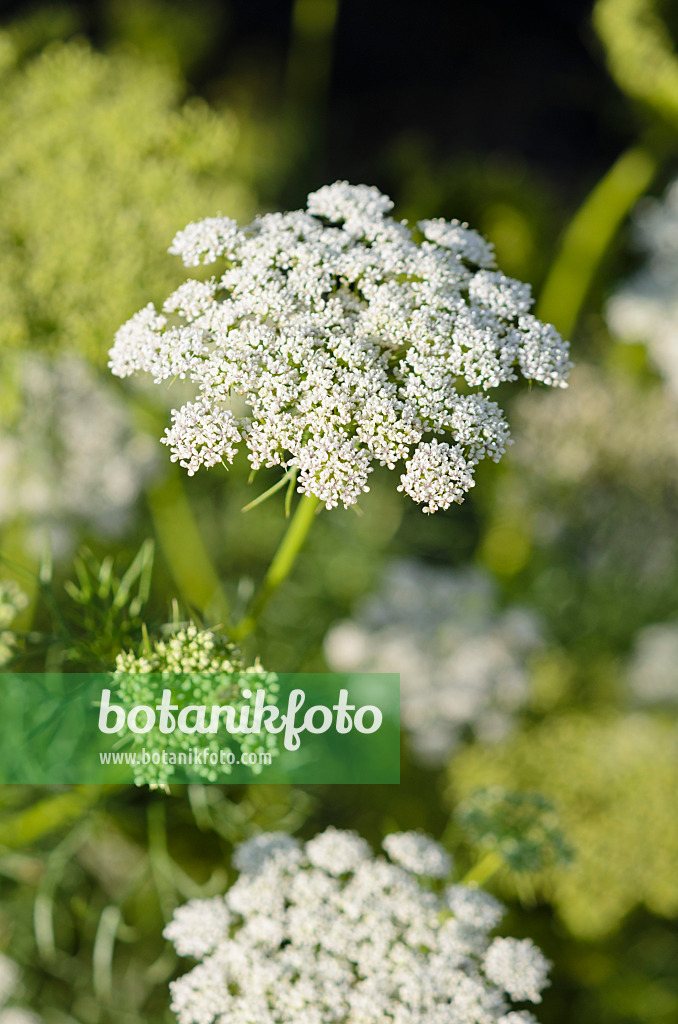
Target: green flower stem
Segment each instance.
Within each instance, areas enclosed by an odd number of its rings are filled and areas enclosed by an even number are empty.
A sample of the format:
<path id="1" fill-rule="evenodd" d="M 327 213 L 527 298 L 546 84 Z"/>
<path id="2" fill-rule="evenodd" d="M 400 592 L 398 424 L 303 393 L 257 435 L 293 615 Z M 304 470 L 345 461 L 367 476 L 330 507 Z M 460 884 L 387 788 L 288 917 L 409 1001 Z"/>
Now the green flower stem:
<path id="1" fill-rule="evenodd" d="M 290 29 L 290 39 L 282 93 L 282 122 L 286 128 L 287 144 L 294 155 L 294 175 L 297 182 L 303 183 L 323 177 L 323 156 L 327 141 L 327 123 L 326 108 L 332 65 L 334 36 L 339 10 L 339 0 L 294 0 Z"/>
<path id="2" fill-rule="evenodd" d="M 28 631 L 32 625 L 40 588 L 40 561 L 30 550 L 25 525 L 22 520 L 16 519 L 4 529 L 0 543 L 0 569 L 9 569 L 11 574 L 16 580 L 28 600 L 26 607 L 19 611 L 13 620 L 11 630 L 18 632 Z"/>
<path id="3" fill-rule="evenodd" d="M 285 86 L 285 100 L 289 108 L 303 115 L 321 110 L 326 98 L 331 70 L 333 40 L 339 9 L 339 0 L 294 0 Z"/>
<path id="4" fill-rule="evenodd" d="M 648 144 L 641 143 L 633 146 L 622 154 L 589 195 L 567 227 L 561 245 L 542 290 L 535 312 L 539 318 L 553 324 L 566 337 L 572 336 L 587 296 L 600 265 L 622 223 L 635 203 L 646 191 L 657 173 L 662 161 L 662 155 Z"/>
<path id="5" fill-rule="evenodd" d="M 502 867 L 504 862 L 502 857 L 495 849 L 485 854 L 471 870 L 466 874 L 462 880 L 462 884 L 482 886 L 486 882 Z"/>
<path id="6" fill-rule="evenodd" d="M 262 611 L 268 602 L 289 575 L 314 521 L 320 501 L 314 496 L 304 495 L 300 500 L 286 532 L 273 558 L 260 589 L 254 598 L 248 612 L 232 632 L 232 637 L 238 641 L 249 635 L 255 628 Z"/>
<path id="7" fill-rule="evenodd" d="M 213 621 L 226 629 L 230 619 L 229 604 L 199 529 L 184 483 L 184 474 L 173 464 L 159 482 L 151 482 L 145 492 L 147 505 L 153 522 L 154 531 L 171 575 L 182 599 L 186 604 L 202 613 L 208 610 Z M 157 437 L 161 436 L 166 424 L 165 412 L 145 396 L 128 392 L 118 383 L 119 390 L 129 404 L 137 427 Z"/>
<path id="8" fill-rule="evenodd" d="M 110 904 L 103 909 L 100 916 L 93 947 L 92 958 L 92 977 L 94 993 L 99 1001 L 105 1003 L 112 1003 L 114 986 L 113 977 L 113 960 L 118 931 L 122 922 L 122 913 L 120 907 L 114 904 Z"/>
<path id="9" fill-rule="evenodd" d="M 209 608 L 211 618 L 226 628 L 230 619 L 228 603 L 199 530 L 179 471 L 173 468 L 162 482 L 146 490 L 147 502 L 153 521 L 155 532 L 173 578 L 185 603 L 201 612 Z"/>
<path id="10" fill-rule="evenodd" d="M 604 47 L 609 71 L 619 87 L 631 98 L 649 108 L 660 118 L 676 127 L 678 123 L 678 60 L 669 28 L 661 18 L 663 4 L 657 0 L 597 0 L 592 13 L 593 25 Z"/>

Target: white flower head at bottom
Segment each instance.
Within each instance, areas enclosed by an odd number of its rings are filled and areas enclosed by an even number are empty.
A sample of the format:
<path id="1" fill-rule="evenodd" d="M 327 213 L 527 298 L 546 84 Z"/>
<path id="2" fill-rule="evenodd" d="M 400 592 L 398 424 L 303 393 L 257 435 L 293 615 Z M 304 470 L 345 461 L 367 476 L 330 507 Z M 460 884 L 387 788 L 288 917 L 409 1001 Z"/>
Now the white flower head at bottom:
<path id="1" fill-rule="evenodd" d="M 283 1024 L 292 1020 L 301 1024 L 382 1024 L 385 1018 L 401 1024 L 527 1024 L 534 1019 L 522 1011 L 513 1011 L 508 997 L 538 1001 L 546 980 L 546 961 L 528 940 L 494 939 L 488 934 L 498 918 L 499 905 L 494 901 L 463 901 L 460 886 L 454 887 L 454 899 L 435 881 L 452 867 L 444 848 L 419 832 L 393 834 L 383 843 L 392 860 L 374 855 L 367 842 L 354 832 L 329 828 L 302 845 L 276 832 L 255 837 L 236 850 L 234 862 L 241 872 L 222 900 L 193 901 L 177 911 L 165 931 L 181 955 L 193 955 L 200 963 L 171 984 L 172 1006 L 180 1024 Z M 201 933 L 201 911 L 206 928 Z"/>

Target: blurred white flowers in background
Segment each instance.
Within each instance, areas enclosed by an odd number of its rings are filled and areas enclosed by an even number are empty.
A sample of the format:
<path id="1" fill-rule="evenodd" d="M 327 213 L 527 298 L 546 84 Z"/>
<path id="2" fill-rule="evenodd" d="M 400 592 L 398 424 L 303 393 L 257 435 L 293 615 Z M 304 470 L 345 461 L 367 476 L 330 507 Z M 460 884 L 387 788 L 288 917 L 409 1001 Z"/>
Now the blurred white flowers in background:
<path id="1" fill-rule="evenodd" d="M 171 984 L 172 1008 L 181 1024 L 209 1024 L 216 1019 L 234 1024 L 264 1024 L 341 1022 L 345 1024 L 383 1024 L 385 1018 L 399 1024 L 529 1024 L 532 1014 L 511 1012 L 507 997 L 540 1003 L 549 964 L 532 941 L 490 937 L 488 933 L 501 917 L 501 904 L 477 889 L 456 885 L 439 888 L 417 876 L 439 877 L 443 866 L 450 871 L 449 854 L 434 840 L 414 832 L 387 836 L 383 846 L 400 864 L 373 855 L 369 845 L 358 834 L 330 828 L 303 845 L 283 833 L 265 834 L 245 842 L 235 854 L 240 876 L 224 897 L 192 901 L 178 909 L 164 933 L 181 955 L 193 956 L 201 963 Z"/>
<path id="2" fill-rule="evenodd" d="M 16 995 L 20 979 L 20 969 L 16 963 L 0 953 L 0 1024 L 41 1024 L 42 1020 L 37 1014 L 20 1006 L 7 1006 L 7 1001 Z"/>
<path id="3" fill-rule="evenodd" d="M 222 262 L 220 273 L 206 280 L 188 279 L 165 303 L 161 314 L 151 303 L 118 330 L 109 366 L 121 378 L 143 370 L 159 382 L 178 376 L 194 381 L 197 397 L 175 412 L 164 442 L 188 473 L 233 460 L 240 442 L 246 443 L 253 468 L 279 466 L 296 472 L 298 490 L 321 500 L 328 508 L 357 503 L 376 464 L 392 469 L 404 462 L 399 488 L 432 513 L 462 499 L 473 484 L 474 467 L 486 456 L 499 461 L 510 434 L 501 410 L 484 392 L 518 376 L 564 387 L 569 368 L 568 348 L 554 328 L 532 317 L 530 287 L 496 272 L 492 247 L 467 225 L 439 220 L 420 222 L 417 232 L 388 215 L 394 203 L 374 187 L 338 182 L 309 195 L 307 210 L 266 214 L 241 229 L 234 220 L 219 216 L 191 224 L 177 235 L 171 248 L 189 266 Z M 244 396 L 251 415 L 238 418 L 229 406 L 231 395 Z"/>
<path id="4" fill-rule="evenodd" d="M 16 963 L 0 953 L 0 1005 L 4 1006 L 16 989 L 19 979 L 20 974 L 19 969 Z"/>
<path id="5" fill-rule="evenodd" d="M 645 254 L 645 265 L 613 294 L 607 305 L 607 321 L 613 333 L 627 342 L 643 342 L 648 348 L 654 362 L 663 375 L 674 398 L 678 398 L 678 179 L 668 187 L 663 199 L 646 198 L 639 205 L 635 214 L 634 231 L 637 248 Z"/>
<path id="6" fill-rule="evenodd" d="M 528 530 L 537 546 L 549 546 L 560 560 L 579 565 L 589 581 L 595 576 L 607 580 L 626 581 L 624 585 L 652 593 L 654 600 L 662 587 L 672 596 L 678 559 L 678 405 L 660 384 L 641 384 L 629 374 L 580 363 L 572 373 L 572 386 L 556 406 L 548 393 L 519 397 L 513 407 L 515 429 L 510 471 L 496 483 L 495 506 L 498 518 L 508 517 Z"/>
<path id="7" fill-rule="evenodd" d="M 635 698 L 646 704 L 678 703 L 678 621 L 652 624 L 639 631 L 636 637 L 626 676 L 630 690 Z"/>
<path id="8" fill-rule="evenodd" d="M 587 485 L 612 477 L 639 491 L 656 490 L 666 478 L 678 481 L 678 413 L 659 387 L 644 387 L 623 374 L 580 363 L 572 373 L 573 385 L 556 408 L 547 393 L 534 395 L 531 402 L 520 396 L 515 403 L 516 435 L 519 440 L 512 453 L 512 461 L 518 464 L 521 474 L 527 473 L 537 481 L 541 478 L 544 488 Z"/>
<path id="9" fill-rule="evenodd" d="M 47 530 L 56 555 L 69 552 L 79 528 L 108 536 L 119 536 L 130 523 L 141 489 L 157 468 L 158 460 L 152 438 L 135 428 L 127 403 L 78 356 L 52 357 L 29 353 L 7 360 L 7 371 L 3 380 L 3 408 L 0 417 L 0 527 L 17 520 L 24 521 L 35 546 L 43 529 Z"/>
<path id="10" fill-rule="evenodd" d="M 27 596 L 13 580 L 0 580 L 0 668 L 10 661 L 14 653 L 16 638 L 10 628 L 17 614 L 28 606 L 29 601 Z M 0 996 L 2 992 L 2 984 L 0 980 Z"/>
<path id="11" fill-rule="evenodd" d="M 529 693 L 529 660 L 541 647 L 539 619 L 532 611 L 517 607 L 499 610 L 495 588 L 490 575 L 475 569 L 452 571 L 412 561 L 398 561 L 387 567 L 380 590 L 358 607 L 353 619 L 333 625 L 325 638 L 325 653 L 332 671 L 400 672 L 401 679 L 401 718 L 417 758 L 433 767 L 443 763 L 468 726 L 484 739 L 497 739 L 506 733 L 515 714 L 524 705 Z"/>

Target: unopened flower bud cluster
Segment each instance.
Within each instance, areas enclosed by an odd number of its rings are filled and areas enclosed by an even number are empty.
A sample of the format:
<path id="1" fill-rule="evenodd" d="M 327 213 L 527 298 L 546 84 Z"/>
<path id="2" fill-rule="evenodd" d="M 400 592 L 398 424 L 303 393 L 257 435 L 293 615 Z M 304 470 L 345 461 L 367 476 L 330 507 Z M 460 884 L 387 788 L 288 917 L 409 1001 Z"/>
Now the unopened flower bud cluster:
<path id="1" fill-rule="evenodd" d="M 338 182 L 309 195 L 307 210 L 263 215 L 242 229 L 230 218 L 217 217 L 191 224 L 177 235 L 170 250 L 191 266 L 220 263 L 220 272 L 207 280 L 188 279 L 167 299 L 161 312 L 148 304 L 117 332 L 109 366 L 121 378 L 143 370 L 159 382 L 179 377 L 195 383 L 197 396 L 174 412 L 164 442 L 187 472 L 232 461 L 240 444 L 245 443 L 253 469 L 278 466 L 296 471 L 298 491 L 318 497 L 327 507 L 353 505 L 368 488 L 369 477 L 376 465 L 402 469 L 399 488 L 430 513 L 462 500 L 473 483 L 474 467 L 486 456 L 498 462 L 509 441 L 509 428 L 498 405 L 486 393 L 519 375 L 554 386 L 565 386 L 569 366 L 567 345 L 552 327 L 532 316 L 530 287 L 497 272 L 491 245 L 464 224 L 436 220 L 422 221 L 416 231 L 389 216 L 393 202 L 373 187 Z M 230 405 L 235 395 L 244 398 L 249 415 L 237 416 Z"/>
<path id="2" fill-rule="evenodd" d="M 509 999 L 540 1002 L 549 964 L 530 939 L 491 938 L 489 932 L 499 923 L 503 908 L 493 896 L 463 885 L 443 885 L 452 868 L 448 852 L 431 838 L 418 833 L 390 834 L 383 843 L 390 860 L 374 856 L 368 843 L 356 833 L 329 828 L 303 845 L 284 833 L 266 833 L 249 840 L 236 850 L 234 864 L 241 874 L 224 897 L 192 901 L 178 909 L 164 933 L 181 955 L 194 957 L 200 964 L 171 984 L 172 1006 L 180 1024 L 282 1024 L 293 1020 L 297 1024 L 382 1024 L 386 1020 L 401 1024 L 529 1024 L 535 1020 L 530 1013 L 511 1010 Z"/>
<path id="3" fill-rule="evenodd" d="M 266 689 L 268 704 L 275 704 L 278 690 L 277 676 L 262 669 L 261 664 L 246 665 L 235 647 L 224 637 L 209 630 L 201 630 L 192 622 L 184 628 L 176 629 L 169 637 L 145 645 L 140 652 L 121 652 L 116 659 L 115 685 L 118 696 L 126 706 L 145 705 L 151 707 L 159 706 L 164 688 L 171 688 L 174 701 L 179 709 L 193 705 L 232 705 L 237 719 L 246 706 L 254 708 L 257 690 Z M 155 730 L 141 735 L 127 734 L 133 743 L 150 751 L 185 752 L 189 737 L 180 732 L 160 733 Z M 168 786 L 174 771 L 172 764 L 137 764 L 134 769 L 136 785 L 148 784 L 153 788 Z M 275 735 L 243 733 L 229 738 L 229 742 L 243 752 L 275 750 Z M 221 763 L 218 768 L 208 764 L 194 766 L 194 771 L 211 782 L 215 782 L 221 772 L 230 772 L 230 765 Z M 216 736 L 200 734 L 194 738 L 203 749 L 218 754 L 223 743 Z M 259 772 L 259 765 L 252 765 L 252 772 Z"/>

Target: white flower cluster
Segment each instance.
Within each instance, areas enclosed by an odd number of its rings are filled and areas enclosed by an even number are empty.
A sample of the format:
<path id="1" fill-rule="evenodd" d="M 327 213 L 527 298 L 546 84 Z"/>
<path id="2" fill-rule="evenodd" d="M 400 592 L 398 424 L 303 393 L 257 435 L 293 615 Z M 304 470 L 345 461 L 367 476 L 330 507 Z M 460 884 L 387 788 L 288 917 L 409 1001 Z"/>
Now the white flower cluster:
<path id="1" fill-rule="evenodd" d="M 0 585 L 0 668 L 10 661 L 14 653 L 16 641 L 15 635 L 9 628 L 12 624 L 17 614 L 28 606 L 28 597 L 13 580 L 1 580 Z"/>
<path id="2" fill-rule="evenodd" d="M 645 704 L 678 704 L 678 621 L 657 623 L 647 626 L 638 633 L 626 671 L 626 678 L 632 694 L 639 701 Z"/>
<path id="3" fill-rule="evenodd" d="M 73 523 L 106 535 L 116 535 L 127 525 L 142 486 L 157 464 L 152 438 L 136 432 L 125 403 L 83 360 L 73 356 L 50 357 L 27 353 L 12 361 L 9 356 L 3 377 L 3 400 L 0 415 L 0 526 L 19 517 L 27 522 L 31 531 L 48 529 L 55 552 L 62 553 L 71 546 Z"/>
<path id="4" fill-rule="evenodd" d="M 382 845 L 391 860 L 410 872 L 432 878 L 445 878 L 450 874 L 452 867 L 451 857 L 441 845 L 433 841 L 427 836 L 417 832 L 405 832 L 403 833 L 393 833 L 385 837 Z"/>
<path id="5" fill-rule="evenodd" d="M 201 961 L 192 971 L 171 983 L 172 1007 L 180 1024 L 284 1024 L 383 1024 L 385 1019 L 398 1024 L 530 1024 L 535 1018 L 525 1011 L 511 1011 L 507 998 L 540 1002 L 549 964 L 532 941 L 488 937 L 503 912 L 498 901 L 478 890 L 455 884 L 439 891 L 417 876 L 438 877 L 443 865 L 450 867 L 449 856 L 433 839 L 417 834 L 391 835 L 384 844 L 393 862 L 375 856 L 360 835 L 331 828 L 302 845 L 287 835 L 275 832 L 249 840 L 236 851 L 235 862 L 241 874 L 224 897 L 192 901 L 179 909 L 163 934 L 175 944 L 178 953 Z"/>
<path id="6" fill-rule="evenodd" d="M 430 512 L 460 501 L 473 483 L 474 466 L 486 455 L 498 462 L 509 440 L 509 429 L 497 404 L 484 392 L 521 375 L 553 386 L 565 386 L 569 367 L 567 346 L 553 328 L 532 317 L 530 288 L 495 271 L 492 247 L 464 224 L 439 220 L 420 222 L 421 241 L 406 224 L 389 216 L 393 203 L 375 188 L 338 182 L 309 195 L 307 210 L 263 215 L 244 229 L 223 216 L 192 224 L 176 236 L 170 251 L 183 257 L 185 265 L 225 263 L 225 270 L 207 280 L 188 279 L 165 303 L 161 313 L 151 303 L 117 331 L 109 365 L 120 378 L 145 370 L 158 382 L 174 377 L 189 378 L 198 389 L 197 398 L 175 411 L 164 441 L 188 473 L 233 459 L 239 444 L 245 442 L 253 468 L 278 466 L 296 471 L 298 491 L 318 497 L 328 507 L 353 505 L 366 490 L 375 463 L 392 469 L 404 461 L 399 488 Z M 250 415 L 238 418 L 228 404 L 235 395 L 244 398 Z"/>
<path id="7" fill-rule="evenodd" d="M 398 561 L 387 567 L 380 590 L 359 607 L 353 619 L 335 624 L 325 638 L 325 653 L 331 670 L 401 673 L 401 718 L 418 759 L 434 767 L 443 763 L 468 726 L 486 741 L 505 735 L 515 714 L 527 700 L 529 689 L 527 661 L 540 648 L 540 626 L 534 613 L 515 607 L 499 612 L 492 578 L 478 570 L 451 571 L 411 561 Z"/>
<path id="8" fill-rule="evenodd" d="M 646 255 L 645 265 L 610 298 L 607 307 L 607 320 L 612 332 L 627 342 L 642 342 L 646 344 L 656 365 L 665 377 L 670 391 L 678 399 L 678 179 L 669 186 L 663 199 L 646 199 L 640 204 L 635 217 L 635 233 L 637 248 Z"/>
<path id="9" fill-rule="evenodd" d="M 20 978 L 20 971 L 17 963 L 0 953 L 0 1024 L 42 1024 L 42 1019 L 36 1014 L 31 1011 L 20 1006 L 6 1006 L 7 1002 L 16 994 Z"/>

